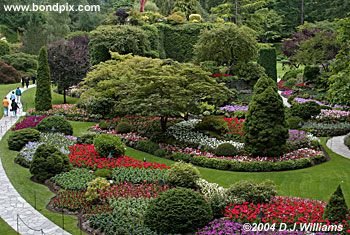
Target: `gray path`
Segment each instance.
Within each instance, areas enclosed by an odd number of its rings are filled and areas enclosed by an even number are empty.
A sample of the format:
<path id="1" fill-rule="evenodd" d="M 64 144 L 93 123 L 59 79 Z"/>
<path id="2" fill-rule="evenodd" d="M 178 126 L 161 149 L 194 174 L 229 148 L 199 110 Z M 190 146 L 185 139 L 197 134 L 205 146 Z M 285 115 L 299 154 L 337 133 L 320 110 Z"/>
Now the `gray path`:
<path id="1" fill-rule="evenodd" d="M 288 99 L 284 97 L 281 95 L 282 91 L 278 91 L 278 92 L 281 97 L 283 101 L 284 106 L 288 107 L 289 109 L 291 106 L 292 105 L 288 103 Z M 278 78 L 277 81 L 278 83 L 280 80 L 280 78 Z"/>
<path id="2" fill-rule="evenodd" d="M 68 235 L 70 234 L 68 233 L 52 222 L 37 211 L 31 205 L 25 201 L 12 185 L 6 174 L 1 161 L 0 162 L 0 217 L 8 223 L 13 229 L 17 231 L 17 218 L 19 222 L 18 225 L 18 230 L 20 234 L 27 235 L 49 235 L 47 234 L 55 235 L 59 235 L 63 234 Z M 12 126 L 20 118 L 12 116 L 0 118 L 0 140 Z M 25 113 L 20 110 L 19 113 L 21 115 L 25 115 Z M 25 224 L 26 224 L 33 229 L 28 228 Z M 35 87 L 32 84 L 29 88 Z M 24 92 L 27 89 L 23 89 Z M 9 98 L 10 92 L 8 96 Z"/>
<path id="3" fill-rule="evenodd" d="M 350 159 L 350 151 L 348 147 L 344 144 L 344 140 L 345 136 L 339 136 L 331 138 L 327 142 L 327 147 L 331 149 L 334 152 L 346 158 Z"/>

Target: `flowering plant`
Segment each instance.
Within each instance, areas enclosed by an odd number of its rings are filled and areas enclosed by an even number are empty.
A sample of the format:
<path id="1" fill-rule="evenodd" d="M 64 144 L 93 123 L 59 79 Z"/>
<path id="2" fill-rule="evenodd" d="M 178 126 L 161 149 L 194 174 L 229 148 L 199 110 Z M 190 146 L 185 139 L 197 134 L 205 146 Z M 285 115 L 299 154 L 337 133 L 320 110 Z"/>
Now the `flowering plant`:
<path id="1" fill-rule="evenodd" d="M 332 110 L 322 109 L 320 114 L 314 118 L 320 122 L 326 122 L 331 123 L 344 122 L 348 121 L 350 116 L 350 111 Z"/>
<path id="2" fill-rule="evenodd" d="M 38 116 L 26 116 L 23 120 L 18 123 L 16 123 L 15 128 L 14 126 L 13 130 L 18 130 L 28 128 L 34 128 L 47 116 L 45 115 L 40 115 Z"/>
<path id="3" fill-rule="evenodd" d="M 228 105 L 221 107 L 220 110 L 228 112 L 233 112 L 240 111 L 247 112 L 248 110 L 248 106 L 244 105 Z"/>
<path id="4" fill-rule="evenodd" d="M 228 134 L 238 135 L 243 136 L 244 134 L 244 130 L 243 130 L 245 119 L 231 118 L 224 118 L 224 119 L 227 123 L 228 124 L 229 132 Z"/>

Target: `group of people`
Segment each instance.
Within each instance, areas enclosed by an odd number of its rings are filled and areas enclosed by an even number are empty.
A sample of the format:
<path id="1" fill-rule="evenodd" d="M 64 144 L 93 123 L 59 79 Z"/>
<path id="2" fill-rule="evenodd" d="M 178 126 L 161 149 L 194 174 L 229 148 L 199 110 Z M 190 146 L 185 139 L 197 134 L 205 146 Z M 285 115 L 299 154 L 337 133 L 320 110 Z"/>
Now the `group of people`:
<path id="1" fill-rule="evenodd" d="M 35 84 L 36 78 L 35 76 L 30 77 L 32 78 L 28 77 L 22 77 L 21 81 L 22 85 L 22 87 L 23 89 L 25 85 L 27 89 L 28 89 L 30 82 L 31 79 L 32 81 L 32 83 Z"/>
<path id="2" fill-rule="evenodd" d="M 20 108 L 18 104 L 21 102 L 21 98 L 22 92 L 18 86 L 17 88 L 14 92 L 13 90 L 10 97 L 10 102 L 7 97 L 6 95 L 3 100 L 4 116 L 9 116 L 9 109 L 10 107 L 10 111 L 13 112 L 13 116 L 17 117 L 17 112 Z M 10 103 L 11 100 L 11 105 Z"/>

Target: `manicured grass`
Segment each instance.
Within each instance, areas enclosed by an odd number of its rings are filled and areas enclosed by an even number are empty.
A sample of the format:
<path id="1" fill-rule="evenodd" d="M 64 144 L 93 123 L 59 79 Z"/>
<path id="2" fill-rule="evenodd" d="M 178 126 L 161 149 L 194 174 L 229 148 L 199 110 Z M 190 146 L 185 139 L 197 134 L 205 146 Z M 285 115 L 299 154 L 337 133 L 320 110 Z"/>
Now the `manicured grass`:
<path id="1" fill-rule="evenodd" d="M 20 87 L 22 86 L 18 83 L 16 84 L 9 84 L 3 85 L 5 84 L 0 85 L 0 94 L 1 102 L 5 96 L 12 90 L 16 89 L 19 85 Z M 0 119 L 3 115 L 3 108 L 1 105 Z"/>
<path id="2" fill-rule="evenodd" d="M 5 221 L 0 218 L 0 234 L 5 235 L 15 235 L 18 233 L 10 227 Z"/>
<path id="3" fill-rule="evenodd" d="M 23 93 L 22 97 L 22 101 L 24 109 L 25 110 L 36 107 L 35 106 L 35 98 L 36 88 L 32 88 L 32 89 Z M 52 91 L 52 104 L 63 104 L 63 95 L 61 95 Z M 79 98 L 75 98 L 67 96 L 67 103 L 69 104 L 73 104 L 77 102 Z"/>
<path id="4" fill-rule="evenodd" d="M 73 129 L 73 135 L 76 136 L 80 136 L 84 134 L 89 132 L 88 129 L 97 123 L 89 122 L 82 122 L 70 121 L 71 125 L 72 123 Z"/>

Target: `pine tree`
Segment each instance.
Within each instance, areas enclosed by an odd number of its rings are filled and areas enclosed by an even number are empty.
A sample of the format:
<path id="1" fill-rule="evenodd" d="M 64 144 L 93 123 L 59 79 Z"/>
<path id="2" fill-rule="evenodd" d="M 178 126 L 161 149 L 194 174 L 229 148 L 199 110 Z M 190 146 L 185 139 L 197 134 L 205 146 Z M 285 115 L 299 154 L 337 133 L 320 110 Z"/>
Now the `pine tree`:
<path id="1" fill-rule="evenodd" d="M 331 197 L 325 209 L 324 214 L 324 219 L 327 219 L 332 222 L 341 222 L 346 219 L 346 217 L 349 212 L 343 193 L 340 185 L 339 184 L 336 190 Z"/>
<path id="2" fill-rule="evenodd" d="M 287 137 L 288 139 L 288 130 L 286 126 L 285 116 L 283 102 L 277 91 L 276 83 L 270 78 L 264 77 L 259 79 L 254 88 L 254 95 L 249 105 L 249 109 L 246 121 L 244 127 L 245 131 L 245 135 L 244 137 L 246 150 L 254 156 L 261 156 L 276 157 L 284 153 Z"/>
<path id="3" fill-rule="evenodd" d="M 35 98 L 35 109 L 38 111 L 46 111 L 52 108 L 51 99 L 52 101 L 50 82 L 51 84 L 50 71 L 48 62 L 48 58 L 47 51 L 46 47 L 43 47 L 40 49 L 38 61 L 37 78 L 37 86 Z"/>

